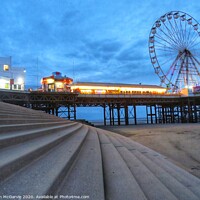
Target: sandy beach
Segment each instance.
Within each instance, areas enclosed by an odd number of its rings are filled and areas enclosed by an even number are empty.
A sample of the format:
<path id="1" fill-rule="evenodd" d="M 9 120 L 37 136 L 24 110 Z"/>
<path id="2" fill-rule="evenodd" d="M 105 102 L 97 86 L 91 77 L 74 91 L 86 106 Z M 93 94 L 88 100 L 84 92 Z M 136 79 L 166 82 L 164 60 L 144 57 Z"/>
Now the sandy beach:
<path id="1" fill-rule="evenodd" d="M 141 125 L 119 126 L 112 126 L 103 127 L 104 129 L 112 131 L 120 134 L 125 136 L 146 146 L 166 156 L 175 164 L 191 173 L 196 176 L 200 178 L 200 124 L 164 124 L 160 125 L 157 124 L 153 125 Z"/>

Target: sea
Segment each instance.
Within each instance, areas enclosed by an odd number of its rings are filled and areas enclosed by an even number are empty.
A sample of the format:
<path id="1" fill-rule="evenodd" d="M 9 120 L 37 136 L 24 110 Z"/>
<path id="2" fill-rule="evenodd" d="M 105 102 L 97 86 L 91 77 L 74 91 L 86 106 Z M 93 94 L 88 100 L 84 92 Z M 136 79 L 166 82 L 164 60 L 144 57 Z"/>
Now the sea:
<path id="1" fill-rule="evenodd" d="M 77 107 L 77 112 L 76 114 L 77 120 L 85 120 L 89 122 L 90 122 L 96 126 L 100 125 L 104 125 L 104 111 L 102 107 Z M 137 119 L 137 123 L 139 124 L 143 124 L 147 123 L 146 114 L 146 107 L 144 106 L 138 106 L 136 107 Z M 134 124 L 133 113 L 132 109 L 133 108 L 129 107 L 129 122 L 130 124 Z M 109 124 L 109 118 L 107 117 L 107 124 Z M 123 111 L 121 114 L 121 115 L 123 119 Z M 124 122 L 122 118 L 122 120 L 122 125 Z M 107 116 L 110 116 L 108 114 L 107 112 Z M 116 124 L 117 126 L 117 121 Z"/>

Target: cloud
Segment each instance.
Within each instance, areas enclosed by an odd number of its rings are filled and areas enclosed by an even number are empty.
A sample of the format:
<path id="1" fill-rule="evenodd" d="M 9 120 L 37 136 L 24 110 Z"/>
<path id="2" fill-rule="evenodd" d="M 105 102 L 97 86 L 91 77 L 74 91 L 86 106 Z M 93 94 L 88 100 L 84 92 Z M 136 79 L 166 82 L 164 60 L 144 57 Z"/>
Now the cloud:
<path id="1" fill-rule="evenodd" d="M 78 19 L 81 17 L 79 16 L 80 14 L 78 10 L 68 10 L 70 11 L 66 11 L 62 17 L 60 22 L 60 26 L 67 26 L 71 25 L 69 26 L 74 26 L 74 24 L 76 24 Z"/>
<path id="2" fill-rule="evenodd" d="M 95 60 L 98 62 L 106 63 L 113 58 L 120 49 L 122 46 L 122 45 L 119 41 L 112 39 L 106 39 L 102 40 L 92 41 L 85 40 L 84 43 L 84 48 L 83 46 L 86 55 Z"/>
<path id="3" fill-rule="evenodd" d="M 149 33 L 154 22 L 161 16 L 167 12 L 178 9 L 186 11 L 198 20 L 200 7 L 197 0 L 191 0 L 189 5 L 186 1 L 179 0 L 175 1 L 172 0 L 159 2 L 156 0 L 146 0 L 142 1 L 130 0 L 119 1 L 103 0 L 92 1 L 88 0 L 83 1 L 79 0 L 19 0 L 15 1 L 11 0 L 1 1 L 0 12 L 0 40 L 1 44 L 0 49 L 0 56 L 12 56 L 13 65 L 18 66 L 22 66 L 27 68 L 27 77 L 31 83 L 31 75 L 37 73 L 37 66 L 39 67 L 39 76 L 48 76 L 54 71 L 60 71 L 69 76 L 73 76 L 82 81 L 121 82 L 137 83 L 138 82 L 154 82 L 159 83 L 149 58 L 148 45 L 148 41 Z"/>

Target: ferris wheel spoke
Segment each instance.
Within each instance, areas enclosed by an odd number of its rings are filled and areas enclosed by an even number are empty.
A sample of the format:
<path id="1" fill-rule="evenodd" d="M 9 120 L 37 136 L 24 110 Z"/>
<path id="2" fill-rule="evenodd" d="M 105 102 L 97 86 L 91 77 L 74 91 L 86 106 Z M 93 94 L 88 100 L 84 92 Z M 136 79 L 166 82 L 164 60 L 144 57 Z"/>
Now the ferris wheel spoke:
<path id="1" fill-rule="evenodd" d="M 175 18 L 174 17 L 174 22 L 177 35 L 178 39 L 179 37 L 181 48 L 183 46 L 183 42 L 184 42 L 182 37 L 180 28 L 178 26 Z"/>
<path id="2" fill-rule="evenodd" d="M 200 54 L 193 54 L 194 57 L 198 60 L 200 60 Z"/>
<path id="3" fill-rule="evenodd" d="M 188 48 L 194 47 L 192 46 L 195 45 L 195 44 L 196 40 L 199 39 L 199 35 L 196 35 L 194 39 L 190 42 Z M 199 44 L 200 42 L 199 42 L 197 43 L 196 44 Z"/>
<path id="4" fill-rule="evenodd" d="M 177 38 L 176 38 L 174 33 L 170 31 L 170 30 L 163 21 L 164 26 L 169 34 L 168 34 L 164 31 L 160 29 L 165 35 L 178 45 L 180 44 L 177 42 Z"/>
<path id="5" fill-rule="evenodd" d="M 173 59 L 177 58 L 173 55 L 175 54 L 173 54 L 170 52 L 171 53 L 165 52 L 157 52 L 157 54 L 156 54 L 160 59 L 160 61 L 162 57 L 162 61 L 165 59 Z"/>
<path id="6" fill-rule="evenodd" d="M 169 50 L 165 50 L 160 48 L 156 48 L 157 52 L 156 55 L 158 56 L 162 55 L 166 55 L 167 56 L 168 55 L 174 57 L 175 57 L 176 54 L 177 56 L 177 52 L 175 51 Z"/>
<path id="7" fill-rule="evenodd" d="M 198 47 L 193 46 L 191 49 L 192 54 L 197 55 L 199 55 L 200 53 L 200 48 Z M 200 43 L 200 42 L 199 41 L 199 43 Z"/>
<path id="8" fill-rule="evenodd" d="M 176 38 L 176 41 L 179 44 L 179 46 L 181 46 L 181 42 L 180 42 L 180 39 L 178 34 L 176 30 L 172 25 L 171 21 L 169 20 L 169 24 L 170 24 L 172 30 L 173 30 L 174 36 L 175 38 Z M 175 37 L 176 36 L 176 37 Z"/>
<path id="9" fill-rule="evenodd" d="M 182 25 L 181 20 L 179 20 L 179 22 L 181 29 L 182 35 L 181 33 L 183 41 L 183 42 L 185 46 L 185 40 L 184 29 Z"/>
<path id="10" fill-rule="evenodd" d="M 169 34 L 170 37 L 174 39 L 172 40 L 175 42 L 177 42 L 176 39 L 174 32 L 170 30 L 167 26 L 165 22 L 163 22 L 165 28 Z"/>
<path id="11" fill-rule="evenodd" d="M 160 49 L 164 49 L 166 51 L 168 50 L 168 51 L 173 51 L 173 52 L 176 52 L 176 50 L 174 48 L 167 46 L 166 44 L 162 44 L 162 43 L 157 42 L 158 44 L 155 45 L 155 47 L 157 50 L 159 47 Z M 159 45 L 158 45 L 159 44 Z"/>
<path id="12" fill-rule="evenodd" d="M 176 52 L 174 49 L 171 48 L 167 48 L 167 47 L 165 48 L 165 47 L 157 45 L 156 48 L 158 51 L 171 52 L 171 53 L 175 53 Z M 166 49 L 167 48 L 167 49 Z"/>
<path id="13" fill-rule="evenodd" d="M 165 27 L 166 31 L 162 30 L 164 34 L 168 37 L 174 42 L 178 44 L 177 38 L 175 37 L 176 33 L 175 35 L 174 32 L 169 29 L 164 21 L 163 20 L 164 29 Z M 160 26 L 159 28 L 161 29 Z M 167 30 L 167 34 L 166 32 Z"/>
<path id="14" fill-rule="evenodd" d="M 162 37 L 158 34 L 156 34 L 155 37 L 156 37 L 162 41 L 163 41 L 167 43 L 171 46 L 175 47 L 173 43 L 168 41 Z M 158 41 L 157 40 L 157 42 L 158 42 Z"/>
<path id="15" fill-rule="evenodd" d="M 190 48 L 190 46 L 195 40 L 199 38 L 199 34 L 198 36 L 196 33 L 195 31 L 190 37 L 188 41 L 188 48 Z"/>
<path id="16" fill-rule="evenodd" d="M 180 19 L 179 21 L 180 27 L 182 39 L 183 46 L 185 47 L 186 45 L 186 24 L 185 20 L 183 26 Z"/>
<path id="17" fill-rule="evenodd" d="M 184 46 L 187 46 L 187 23 L 185 19 L 184 24 L 183 36 L 184 40 Z M 180 23 L 181 25 L 181 22 Z"/>
<path id="18" fill-rule="evenodd" d="M 191 29 L 191 26 L 188 27 L 190 27 L 189 30 L 188 36 L 187 39 L 187 48 L 189 44 Z"/>
<path id="19" fill-rule="evenodd" d="M 164 41 L 168 44 L 173 48 L 178 50 L 178 48 L 176 44 L 173 44 L 170 40 L 170 42 L 163 38 L 159 35 L 158 36 L 158 33 L 156 37 L 160 39 L 159 42 L 157 40 L 156 42 L 160 43 L 158 44 L 166 45 L 161 42 L 162 41 Z M 169 36 L 169 38 L 170 38 L 170 37 Z M 160 40 L 161 40 L 161 41 L 160 42 Z"/>
<path id="20" fill-rule="evenodd" d="M 200 48 L 200 46 L 199 43 L 200 45 L 200 40 L 197 44 L 197 41 L 196 41 L 198 38 L 194 41 L 190 43 L 192 44 L 190 44 L 189 48 L 191 51 L 198 50 L 199 52 Z M 199 46 L 197 46 L 198 44 Z"/>
<path id="21" fill-rule="evenodd" d="M 168 63 L 171 63 L 171 60 L 173 59 L 169 58 L 168 59 L 163 61 L 160 65 L 163 66 Z"/>
<path id="22" fill-rule="evenodd" d="M 159 54 L 157 55 L 161 58 L 172 59 L 170 60 L 174 59 L 174 56 L 171 54 Z"/>
<path id="23" fill-rule="evenodd" d="M 174 42 L 173 38 L 172 38 L 166 34 L 161 30 L 167 37 L 169 40 L 170 41 L 168 41 L 161 36 L 161 35 L 157 33 L 155 36 L 161 40 L 166 42 L 167 43 L 171 46 L 174 46 Z"/>
<path id="24" fill-rule="evenodd" d="M 172 39 L 172 41 L 176 43 L 176 38 L 174 36 L 173 32 L 171 32 L 169 28 L 166 26 L 165 22 L 163 22 L 165 28 L 169 34 L 166 35 Z"/>
<path id="25" fill-rule="evenodd" d="M 194 50 L 196 49 L 193 49 L 193 53 L 192 51 L 191 56 L 195 58 L 195 57 L 199 57 L 200 55 L 199 49 L 198 48 L 195 52 Z"/>

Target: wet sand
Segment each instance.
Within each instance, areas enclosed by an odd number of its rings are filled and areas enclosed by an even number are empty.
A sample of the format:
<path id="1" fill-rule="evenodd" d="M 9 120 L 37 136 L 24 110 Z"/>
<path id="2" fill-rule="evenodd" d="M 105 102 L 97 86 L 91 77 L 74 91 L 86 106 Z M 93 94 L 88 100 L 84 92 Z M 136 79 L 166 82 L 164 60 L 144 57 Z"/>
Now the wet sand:
<path id="1" fill-rule="evenodd" d="M 159 125 L 145 125 L 115 126 L 111 126 L 101 127 L 101 128 L 115 132 L 125 136 L 146 146 L 166 156 L 175 164 L 191 173 L 196 176 L 200 178 L 200 124 L 167 124 Z"/>

